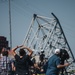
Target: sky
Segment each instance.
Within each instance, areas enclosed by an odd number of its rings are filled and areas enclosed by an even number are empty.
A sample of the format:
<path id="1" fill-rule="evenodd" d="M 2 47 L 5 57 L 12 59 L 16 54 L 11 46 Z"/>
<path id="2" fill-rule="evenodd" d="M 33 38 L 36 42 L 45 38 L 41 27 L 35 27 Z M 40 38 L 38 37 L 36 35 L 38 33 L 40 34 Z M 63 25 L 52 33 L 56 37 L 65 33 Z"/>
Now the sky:
<path id="1" fill-rule="evenodd" d="M 53 12 L 57 17 L 59 20 L 62 27 L 64 31 L 64 33 L 69 44 L 74 55 L 75 53 L 75 0 L 10 0 L 11 12 L 11 21 L 12 37 L 12 47 L 14 47 L 18 45 L 21 45 L 22 44 L 28 30 L 31 20 L 33 16 L 33 14 L 37 14 L 42 16 L 51 17 L 51 13 Z M 6 39 L 10 42 L 10 31 L 9 16 L 9 5 L 8 0 L 0 0 L 0 36 L 4 36 L 8 38 Z M 9 42 L 9 47 L 10 45 L 10 44 Z"/>

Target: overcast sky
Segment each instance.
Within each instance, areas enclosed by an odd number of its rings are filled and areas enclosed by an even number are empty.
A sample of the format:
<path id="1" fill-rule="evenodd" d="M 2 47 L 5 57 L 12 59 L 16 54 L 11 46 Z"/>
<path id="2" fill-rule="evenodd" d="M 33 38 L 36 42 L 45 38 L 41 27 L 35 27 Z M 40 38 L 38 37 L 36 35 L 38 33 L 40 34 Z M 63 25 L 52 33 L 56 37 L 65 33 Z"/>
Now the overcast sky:
<path id="1" fill-rule="evenodd" d="M 12 47 L 14 47 L 18 45 L 21 45 L 24 39 L 26 34 L 32 18 L 34 13 L 37 14 L 41 15 L 42 16 L 50 17 L 51 16 L 51 12 L 52 12 L 56 15 L 60 22 L 65 34 L 66 38 L 67 39 L 73 53 L 75 54 L 75 0 L 10 0 L 11 2 L 11 20 L 12 36 Z M 10 35 L 9 20 L 9 7 L 8 0 L 0 0 L 0 36 L 4 36 L 7 37 L 7 40 L 10 41 Z"/>

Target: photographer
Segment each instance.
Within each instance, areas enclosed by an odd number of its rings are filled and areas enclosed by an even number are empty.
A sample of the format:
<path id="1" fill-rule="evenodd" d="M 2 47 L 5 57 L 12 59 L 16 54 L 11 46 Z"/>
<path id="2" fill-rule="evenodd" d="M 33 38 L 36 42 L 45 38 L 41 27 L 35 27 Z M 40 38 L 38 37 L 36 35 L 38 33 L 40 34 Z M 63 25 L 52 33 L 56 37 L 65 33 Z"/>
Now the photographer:
<path id="1" fill-rule="evenodd" d="M 59 73 L 60 69 L 70 65 L 71 64 L 67 63 L 61 64 L 60 53 L 61 55 L 60 49 L 56 49 L 55 52 L 55 54 L 49 58 L 49 59 L 44 66 L 44 69 L 46 73 L 46 75 L 59 75 Z M 41 71 L 43 71 L 42 69 Z"/>

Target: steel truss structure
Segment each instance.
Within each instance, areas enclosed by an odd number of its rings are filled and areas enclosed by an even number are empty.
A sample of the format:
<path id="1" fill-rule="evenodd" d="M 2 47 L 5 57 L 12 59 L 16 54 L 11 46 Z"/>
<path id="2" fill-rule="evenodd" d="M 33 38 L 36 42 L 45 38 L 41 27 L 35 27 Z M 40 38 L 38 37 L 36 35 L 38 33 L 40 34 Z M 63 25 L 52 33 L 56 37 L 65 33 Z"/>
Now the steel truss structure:
<path id="1" fill-rule="evenodd" d="M 31 48 L 32 50 L 33 48 L 35 53 L 36 51 L 36 53 L 41 51 L 42 49 L 45 53 L 45 56 L 48 57 L 49 57 L 54 54 L 54 50 L 58 48 L 61 49 L 62 48 L 66 49 L 69 54 L 70 58 L 69 58 L 68 62 L 70 62 L 74 61 L 74 57 L 71 49 L 66 38 L 60 23 L 58 19 L 54 14 L 55 13 L 50 13 L 52 14 L 52 18 L 44 17 L 45 16 L 40 16 L 36 14 L 34 14 L 32 20 L 30 24 L 30 26 L 26 35 L 24 39 L 23 44 Z M 74 65 L 73 62 L 67 69 L 67 70 L 72 69 L 73 69 Z"/>

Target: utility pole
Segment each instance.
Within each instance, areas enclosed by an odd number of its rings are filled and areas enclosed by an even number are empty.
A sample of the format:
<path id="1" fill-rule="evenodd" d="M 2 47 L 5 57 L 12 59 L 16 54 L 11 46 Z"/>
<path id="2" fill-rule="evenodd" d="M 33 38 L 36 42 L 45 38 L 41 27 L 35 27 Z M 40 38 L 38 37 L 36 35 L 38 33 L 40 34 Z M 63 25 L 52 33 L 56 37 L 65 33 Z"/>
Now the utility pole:
<path id="1" fill-rule="evenodd" d="M 8 0 L 9 6 L 9 23 L 10 35 L 10 50 L 12 47 L 12 34 L 11 23 L 11 9 L 10 0 Z"/>

